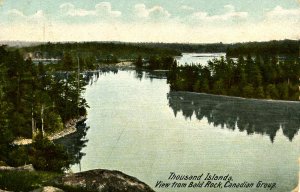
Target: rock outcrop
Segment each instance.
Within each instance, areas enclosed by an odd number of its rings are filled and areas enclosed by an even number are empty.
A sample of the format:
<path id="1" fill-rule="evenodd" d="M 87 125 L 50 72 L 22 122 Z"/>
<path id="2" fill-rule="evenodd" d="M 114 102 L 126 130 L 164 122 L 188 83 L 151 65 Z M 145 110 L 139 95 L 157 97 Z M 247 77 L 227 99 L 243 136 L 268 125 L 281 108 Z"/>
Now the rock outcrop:
<path id="1" fill-rule="evenodd" d="M 58 132 L 50 134 L 51 135 L 46 135 L 47 138 L 52 141 L 55 140 L 59 139 L 76 132 L 77 131 L 76 124 L 83 121 L 87 119 L 86 118 L 85 116 L 82 116 L 77 119 L 72 119 L 65 123 L 65 128 L 62 130 Z M 17 145 L 27 145 L 32 144 L 33 140 L 31 139 L 22 138 L 18 138 L 12 142 L 14 143 L 12 144 Z"/>
<path id="2" fill-rule="evenodd" d="M 71 187 L 77 188 L 81 188 L 86 190 L 104 192 L 108 191 L 121 192 L 125 191 L 130 192 L 155 192 L 146 184 L 133 177 L 127 175 L 119 171 L 113 171 L 101 169 L 92 170 L 63 176 L 59 182 L 58 180 L 58 184 Z"/>
<path id="3" fill-rule="evenodd" d="M 13 192 L 11 191 L 1 190 L 0 188 L 0 192 Z"/>
<path id="4" fill-rule="evenodd" d="M 32 164 L 27 164 L 29 165 L 26 165 L 18 167 L 2 166 L 0 166 L 0 171 L 35 171 L 35 169 L 34 169 Z"/>
<path id="5" fill-rule="evenodd" d="M 50 186 L 46 186 L 38 189 L 36 189 L 31 192 L 64 192 L 64 191 L 58 188 L 57 188 Z"/>

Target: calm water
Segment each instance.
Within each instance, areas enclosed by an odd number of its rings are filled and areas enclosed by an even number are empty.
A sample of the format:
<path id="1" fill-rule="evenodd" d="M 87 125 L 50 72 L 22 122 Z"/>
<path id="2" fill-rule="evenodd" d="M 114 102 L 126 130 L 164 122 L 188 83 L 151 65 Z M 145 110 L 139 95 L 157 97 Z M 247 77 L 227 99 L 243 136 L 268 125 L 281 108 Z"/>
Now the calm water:
<path id="1" fill-rule="evenodd" d="M 209 60 L 211 60 L 215 58 L 220 58 L 222 56 L 226 57 L 226 53 L 183 53 L 182 56 L 178 57 L 176 57 L 176 59 L 179 65 L 193 64 L 197 64 L 206 65 Z"/>
<path id="2" fill-rule="evenodd" d="M 169 172 L 175 172 L 179 174 L 198 175 L 202 173 L 215 173 L 221 175 L 231 174 L 234 182 L 256 182 L 260 180 L 277 183 L 277 188 L 271 191 L 289 191 L 297 186 L 298 168 L 297 160 L 300 155 L 300 137 L 298 133 L 300 122 L 300 104 L 296 103 L 261 101 L 182 92 L 170 92 L 165 79 L 152 78 L 144 72 L 137 73 L 133 71 L 120 71 L 116 73 L 109 73 L 101 74 L 96 82 L 88 86 L 85 95 L 89 106 L 86 124 L 90 127 L 84 141 L 86 147 L 82 147 L 81 154 L 86 154 L 82 157 L 80 165 L 75 165 L 71 168 L 74 172 L 100 168 L 118 170 L 138 178 L 145 182 L 157 191 L 200 191 L 200 189 L 162 189 L 154 188 L 157 180 L 168 182 Z M 227 191 L 224 189 L 201 189 L 201 191 Z M 259 190 L 255 188 L 250 190 L 242 189 L 240 191 L 268 191 L 264 189 Z M 228 191 L 238 191 L 230 188 Z"/>

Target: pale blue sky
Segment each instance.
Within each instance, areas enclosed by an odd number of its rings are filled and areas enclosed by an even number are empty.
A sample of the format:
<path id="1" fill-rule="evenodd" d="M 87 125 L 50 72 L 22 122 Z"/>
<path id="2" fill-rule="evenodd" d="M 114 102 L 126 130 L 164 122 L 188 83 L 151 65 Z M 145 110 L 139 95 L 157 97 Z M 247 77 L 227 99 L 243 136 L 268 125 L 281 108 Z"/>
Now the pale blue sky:
<path id="1" fill-rule="evenodd" d="M 300 0 L 175 0 L 111 0 L 107 1 L 89 0 L 71 0 L 67 1 L 63 0 L 20 0 L 16 1 L 10 0 L 0 0 L 0 40 L 73 41 L 91 41 L 95 40 L 104 41 L 109 40 L 122 41 L 140 41 L 189 42 L 201 43 L 208 42 L 217 42 L 258 41 L 274 39 L 300 39 Z"/>

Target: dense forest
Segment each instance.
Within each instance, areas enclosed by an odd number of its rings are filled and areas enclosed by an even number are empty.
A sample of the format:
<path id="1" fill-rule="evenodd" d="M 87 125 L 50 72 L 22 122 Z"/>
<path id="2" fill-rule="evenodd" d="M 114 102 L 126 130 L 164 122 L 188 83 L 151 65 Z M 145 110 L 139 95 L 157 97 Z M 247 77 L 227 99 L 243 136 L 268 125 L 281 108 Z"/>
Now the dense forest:
<path id="1" fill-rule="evenodd" d="M 175 61 L 173 57 L 169 56 L 151 56 L 149 59 L 145 60 L 140 56 L 139 56 L 135 62 L 134 63 L 134 64 L 138 70 L 142 69 L 155 70 L 169 70 L 177 66 L 177 62 Z"/>
<path id="2" fill-rule="evenodd" d="M 227 48 L 231 45 L 229 44 L 224 44 L 221 42 L 219 43 L 202 44 L 190 43 L 137 43 L 137 45 L 141 45 L 152 48 L 158 48 L 171 49 L 177 51 L 181 53 L 211 53 L 226 52 Z"/>
<path id="3" fill-rule="evenodd" d="M 204 44 L 193 44 L 171 43 L 140 43 L 141 45 L 153 48 L 159 48 L 170 49 L 184 53 L 213 53 L 226 52 L 227 57 L 238 57 L 240 54 L 245 56 L 249 54 L 254 55 L 262 54 L 272 56 L 279 56 L 277 55 L 299 57 L 299 50 L 300 44 L 298 40 L 277 40 L 279 41 L 273 40 L 275 41 L 259 42 L 249 42 L 239 43 L 223 44 L 222 42 L 218 43 Z"/>
<path id="4" fill-rule="evenodd" d="M 61 171 L 62 168 L 68 166 L 68 155 L 62 147 L 51 142 L 45 137 L 48 134 L 63 130 L 65 123 L 71 119 L 75 119 L 86 114 L 86 101 L 80 96 L 84 89 L 86 83 L 79 74 L 74 72 L 73 60 L 66 54 L 62 61 L 61 68 L 65 70 L 62 72 L 45 70 L 48 68 L 41 63 L 34 65 L 30 58 L 25 60 L 18 50 L 9 52 L 5 46 L 0 46 L 0 74 L 1 72 L 0 86 L 0 162 L 15 166 L 27 163 L 32 163 L 37 169 Z M 33 138 L 35 142 L 29 147 L 21 147 L 15 146 L 11 143 L 18 137 L 29 138 Z"/>
<path id="5" fill-rule="evenodd" d="M 93 42 L 71 43 L 52 43 L 48 42 L 48 43 L 26 47 L 22 47 L 21 51 L 27 53 L 36 53 L 39 57 L 46 58 L 62 58 L 66 51 L 70 53 L 74 57 L 80 56 L 80 57 L 98 62 L 114 63 L 120 60 L 130 60 L 135 59 L 139 56 L 148 58 L 155 55 L 168 56 L 176 56 L 181 55 L 181 53 L 172 49 L 168 48 L 153 48 L 139 44 L 108 42 Z"/>
<path id="6" fill-rule="evenodd" d="M 241 55 L 247 56 L 245 55 L 251 54 L 252 56 L 257 55 L 272 56 L 294 57 L 298 57 L 300 53 L 299 49 L 300 45 L 299 41 L 291 40 L 284 40 L 280 41 L 258 42 L 240 43 L 229 45 L 226 51 L 226 56 L 229 57 L 237 57 Z"/>
<path id="7" fill-rule="evenodd" d="M 168 82 L 172 91 L 189 91 L 215 94 L 222 95 L 239 96 L 249 98 L 275 99 L 286 100 L 299 100 L 299 88 L 300 64 L 299 59 L 282 61 L 278 61 L 277 57 L 267 57 L 258 56 L 253 58 L 249 55 L 245 60 L 242 56 L 236 61 L 229 58 L 214 59 L 209 62 L 207 66 L 198 65 L 180 66 L 172 68 L 168 75 Z"/>
<path id="8" fill-rule="evenodd" d="M 33 42 L 31 46 L 29 42 L 5 42 L 14 46 L 19 44 L 22 45 L 21 52 L 39 52 L 43 58 L 61 58 L 66 50 L 75 56 L 79 53 L 87 58 L 91 58 L 102 61 L 110 61 L 114 59 L 135 59 L 140 55 L 144 58 L 148 58 L 155 55 L 174 56 L 180 55 L 182 53 L 209 53 L 226 52 L 228 57 L 237 57 L 240 55 L 257 55 L 263 53 L 270 56 L 276 55 L 291 56 L 299 56 L 299 46 L 300 48 L 299 40 L 273 40 L 275 41 L 259 42 L 227 43 L 209 43 L 205 44 L 187 43 L 134 43 L 112 42 L 86 42 L 78 43 L 74 42 L 58 43 L 43 43 Z"/>

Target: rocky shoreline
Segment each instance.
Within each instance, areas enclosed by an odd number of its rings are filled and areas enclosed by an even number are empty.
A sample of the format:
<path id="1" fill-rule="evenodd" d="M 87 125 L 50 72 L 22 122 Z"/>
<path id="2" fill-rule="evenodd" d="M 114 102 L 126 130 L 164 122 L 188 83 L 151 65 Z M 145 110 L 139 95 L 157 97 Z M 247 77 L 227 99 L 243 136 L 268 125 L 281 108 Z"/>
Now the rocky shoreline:
<path id="1" fill-rule="evenodd" d="M 59 139 L 76 132 L 77 131 L 76 124 L 83 121 L 86 119 L 86 116 L 82 116 L 76 119 L 72 119 L 68 121 L 65 125 L 65 128 L 61 131 L 47 135 L 47 138 L 52 141 L 55 140 Z M 19 138 L 13 141 L 14 146 L 15 145 L 27 145 L 32 144 L 32 139 L 20 138 Z"/>
<path id="2" fill-rule="evenodd" d="M 96 169 L 78 173 L 74 173 L 64 174 L 60 176 L 54 178 L 48 181 L 36 188 L 32 185 L 33 189 L 32 192 L 58 192 L 71 191 L 106 192 L 110 192 L 112 191 L 117 192 L 121 192 L 125 191 L 130 192 L 155 192 L 152 188 L 143 182 L 134 177 L 125 174 L 119 171 L 102 169 Z M 20 167 L 12 167 L 0 166 L 0 173 L 13 171 L 19 174 L 25 174 L 29 172 L 36 174 L 40 172 L 35 171 L 32 165 L 27 165 Z M 6 190 L 0 189 L 0 191 L 12 190 L 4 188 Z"/>
<path id="3" fill-rule="evenodd" d="M 32 172 L 30 171 L 35 171 L 35 170 L 32 165 L 33 164 L 29 164 L 27 165 L 26 165 L 18 167 L 2 166 L 0 166 L 0 171 L 27 171 Z"/>

